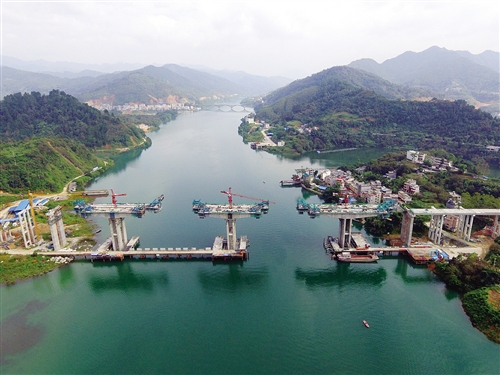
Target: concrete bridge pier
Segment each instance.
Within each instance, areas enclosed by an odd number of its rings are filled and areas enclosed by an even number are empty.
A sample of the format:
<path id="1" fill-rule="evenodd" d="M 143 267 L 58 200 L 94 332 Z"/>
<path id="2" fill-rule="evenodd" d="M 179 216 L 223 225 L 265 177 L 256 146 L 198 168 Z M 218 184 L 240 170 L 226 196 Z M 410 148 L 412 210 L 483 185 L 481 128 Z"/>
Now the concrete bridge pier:
<path id="1" fill-rule="evenodd" d="M 401 233 L 400 239 L 402 240 L 403 244 L 403 246 L 409 247 L 411 244 L 412 234 L 413 230 L 414 220 L 415 216 L 409 211 L 407 209 L 403 214 Z"/>
<path id="2" fill-rule="evenodd" d="M 441 244 L 442 231 L 445 215 L 433 215 L 432 214 L 430 223 L 428 236 L 431 241 L 437 244 Z"/>
<path id="3" fill-rule="evenodd" d="M 109 222 L 111 234 L 113 250 L 116 251 L 123 251 L 127 245 L 128 241 L 125 223 L 125 218 L 117 218 L 109 217 Z"/>
<path id="4" fill-rule="evenodd" d="M 351 244 L 352 234 L 352 219 L 348 218 L 339 218 L 340 223 L 339 234 L 339 244 L 341 249 L 345 248 L 349 248 L 350 244 Z"/>
<path id="5" fill-rule="evenodd" d="M 46 215 L 48 219 L 53 245 L 53 251 L 59 251 L 66 243 L 66 236 L 62 219 L 62 215 L 61 206 L 58 206 L 53 209 L 48 211 Z"/>
<path id="6" fill-rule="evenodd" d="M 493 228 L 492 238 L 500 237 L 500 223 L 499 216 L 495 216 Z"/>
<path id="7" fill-rule="evenodd" d="M 30 213 L 30 209 L 25 209 L 18 214 L 19 222 L 24 242 L 25 247 L 28 248 L 36 243 L 36 237 L 33 220 Z"/>
<path id="8" fill-rule="evenodd" d="M 457 235 L 461 238 L 467 241 L 470 241 L 472 230 L 473 222 L 475 215 L 460 215 L 459 221 L 457 227 Z"/>
<path id="9" fill-rule="evenodd" d="M 232 214 L 228 214 L 227 217 L 226 222 L 227 244 L 228 250 L 236 250 L 237 243 L 236 228 L 236 221 L 235 217 L 234 219 Z"/>

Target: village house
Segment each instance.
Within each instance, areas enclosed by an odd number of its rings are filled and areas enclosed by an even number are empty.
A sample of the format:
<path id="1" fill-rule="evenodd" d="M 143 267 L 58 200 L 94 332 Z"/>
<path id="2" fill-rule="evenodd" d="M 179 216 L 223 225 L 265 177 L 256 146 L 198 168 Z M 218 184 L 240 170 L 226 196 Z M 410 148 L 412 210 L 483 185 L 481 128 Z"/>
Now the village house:
<path id="1" fill-rule="evenodd" d="M 410 179 L 405 182 L 403 187 L 403 191 L 411 195 L 419 194 L 420 193 L 420 189 L 418 184 L 417 184 L 416 180 L 412 179 Z"/>
<path id="2" fill-rule="evenodd" d="M 422 164 L 424 163 L 426 156 L 427 155 L 419 152 L 420 151 L 409 150 L 407 153 L 406 158 L 411 161 L 415 163 Z"/>

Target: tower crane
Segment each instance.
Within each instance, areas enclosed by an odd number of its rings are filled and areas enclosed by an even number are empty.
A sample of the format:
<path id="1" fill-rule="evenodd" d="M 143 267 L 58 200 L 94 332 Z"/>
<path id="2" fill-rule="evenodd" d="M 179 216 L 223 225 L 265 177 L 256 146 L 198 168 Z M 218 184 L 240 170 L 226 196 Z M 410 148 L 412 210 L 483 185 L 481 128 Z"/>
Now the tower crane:
<path id="1" fill-rule="evenodd" d="M 113 190 L 114 189 L 109 189 L 111 190 L 112 202 L 115 207 L 117 204 L 116 196 L 117 197 L 118 196 L 126 196 L 126 194 L 115 194 Z"/>
<path id="2" fill-rule="evenodd" d="M 233 193 L 232 192 L 231 187 L 229 187 L 227 191 L 222 190 L 221 193 L 228 195 L 228 202 L 230 206 L 230 208 L 232 208 L 233 198 L 233 196 L 236 196 L 249 199 L 263 201 L 261 202 L 266 202 L 270 204 L 275 204 L 275 202 L 267 201 L 269 200 L 259 198 L 251 197 L 239 194 Z"/>

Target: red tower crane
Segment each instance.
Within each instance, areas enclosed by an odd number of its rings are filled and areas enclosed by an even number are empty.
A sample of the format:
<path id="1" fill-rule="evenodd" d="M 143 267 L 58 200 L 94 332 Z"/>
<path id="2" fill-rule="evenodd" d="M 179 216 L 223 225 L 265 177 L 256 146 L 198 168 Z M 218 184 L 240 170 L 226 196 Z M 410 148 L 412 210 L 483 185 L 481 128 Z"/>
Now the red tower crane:
<path id="1" fill-rule="evenodd" d="M 113 205 L 117 206 L 117 202 L 116 197 L 119 196 L 126 196 L 126 194 L 115 194 L 113 190 L 114 189 L 110 189 L 111 191 L 112 201 Z"/>
<path id="2" fill-rule="evenodd" d="M 275 202 L 267 201 L 269 200 L 259 198 L 251 197 L 239 194 L 233 193 L 232 192 L 231 187 L 229 187 L 228 191 L 221 191 L 221 193 L 228 195 L 228 200 L 230 207 L 231 208 L 232 208 L 233 198 L 231 197 L 236 196 L 249 199 L 263 201 L 263 202 L 267 202 L 271 204 L 275 204 Z"/>

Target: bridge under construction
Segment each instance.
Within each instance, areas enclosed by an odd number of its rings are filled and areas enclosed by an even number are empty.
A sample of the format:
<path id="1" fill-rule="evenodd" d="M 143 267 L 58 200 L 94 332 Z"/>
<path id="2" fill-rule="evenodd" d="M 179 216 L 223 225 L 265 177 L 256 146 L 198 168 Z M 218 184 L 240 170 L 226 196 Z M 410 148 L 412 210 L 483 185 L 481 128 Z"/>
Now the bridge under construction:
<path id="1" fill-rule="evenodd" d="M 149 210 L 156 212 L 161 208 L 162 195 L 148 205 L 140 204 L 118 203 L 116 197 L 126 195 L 112 193 L 112 203 L 96 204 L 88 204 L 81 200 L 75 201 L 74 206 L 75 211 L 83 216 L 97 215 L 107 217 L 109 221 L 111 236 L 94 252 L 80 254 L 56 251 L 46 253 L 47 255 L 60 256 L 88 257 L 92 260 L 109 260 L 139 257 L 144 258 L 151 257 L 165 259 L 189 259 L 196 258 L 216 260 L 248 260 L 248 247 L 250 243 L 246 236 L 236 237 L 236 218 L 252 217 L 257 218 L 269 211 L 269 205 L 274 203 L 267 200 L 236 194 L 230 188 L 226 191 L 220 191 L 228 197 L 228 204 L 218 204 L 204 203 L 200 200 L 193 200 L 192 210 L 201 218 L 210 217 L 221 218 L 226 221 L 226 237 L 216 236 L 212 246 L 203 249 L 189 248 L 152 248 L 142 249 L 138 248 L 139 242 L 139 237 L 128 238 L 125 223 L 125 218 L 130 216 L 140 218 Z M 253 204 L 233 204 L 233 196 L 260 201 Z"/>

